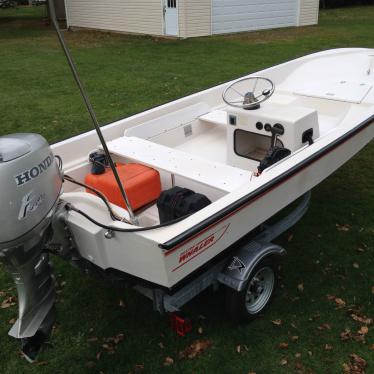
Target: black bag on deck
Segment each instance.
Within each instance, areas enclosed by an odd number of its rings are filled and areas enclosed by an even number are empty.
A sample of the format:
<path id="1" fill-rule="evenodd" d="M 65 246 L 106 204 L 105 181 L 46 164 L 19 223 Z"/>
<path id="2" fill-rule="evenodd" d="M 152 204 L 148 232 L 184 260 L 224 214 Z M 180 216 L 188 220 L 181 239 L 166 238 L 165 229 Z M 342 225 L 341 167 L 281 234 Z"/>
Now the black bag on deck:
<path id="1" fill-rule="evenodd" d="M 283 147 L 277 146 L 270 148 L 265 156 L 261 161 L 258 167 L 258 172 L 260 173 L 267 168 L 291 154 L 290 150 Z"/>
<path id="2" fill-rule="evenodd" d="M 176 186 L 168 190 L 162 192 L 157 202 L 158 212 L 159 212 L 160 224 L 165 223 L 196 212 L 200 210 L 210 204 L 211 202 L 206 196 L 195 192 L 189 189 Z"/>

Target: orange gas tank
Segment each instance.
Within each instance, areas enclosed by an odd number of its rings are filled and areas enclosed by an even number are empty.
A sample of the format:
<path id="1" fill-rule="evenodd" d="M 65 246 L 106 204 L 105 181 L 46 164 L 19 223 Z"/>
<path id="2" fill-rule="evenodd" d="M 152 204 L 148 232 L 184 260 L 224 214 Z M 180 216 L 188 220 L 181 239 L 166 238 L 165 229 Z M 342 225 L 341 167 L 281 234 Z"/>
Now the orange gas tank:
<path id="1" fill-rule="evenodd" d="M 116 167 L 120 178 L 125 190 L 133 210 L 138 209 L 158 199 L 161 192 L 161 184 L 159 172 L 149 167 L 137 163 L 123 164 L 117 163 Z M 103 193 L 110 202 L 121 207 L 126 209 L 125 203 L 115 179 L 114 175 L 111 169 L 106 169 L 105 173 L 97 175 L 93 174 L 88 174 L 85 178 L 85 183 L 89 186 Z M 87 192 L 93 192 L 87 189 Z"/>

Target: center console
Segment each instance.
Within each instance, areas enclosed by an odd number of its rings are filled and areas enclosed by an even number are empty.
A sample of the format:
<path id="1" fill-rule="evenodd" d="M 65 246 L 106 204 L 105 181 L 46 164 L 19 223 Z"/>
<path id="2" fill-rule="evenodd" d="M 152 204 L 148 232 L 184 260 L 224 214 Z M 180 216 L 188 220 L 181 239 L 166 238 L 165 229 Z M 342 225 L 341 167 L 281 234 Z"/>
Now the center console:
<path id="1" fill-rule="evenodd" d="M 318 115 L 316 110 L 301 106 L 264 103 L 259 109 L 253 110 L 249 110 L 231 107 L 227 109 L 227 141 L 228 151 L 227 158 L 228 164 L 245 169 L 253 169 L 256 164 L 264 157 L 267 151 L 272 145 L 272 139 L 278 146 L 282 146 L 293 152 L 307 144 L 311 144 L 313 140 L 319 137 Z M 275 133 L 277 134 L 276 138 L 271 136 Z"/>

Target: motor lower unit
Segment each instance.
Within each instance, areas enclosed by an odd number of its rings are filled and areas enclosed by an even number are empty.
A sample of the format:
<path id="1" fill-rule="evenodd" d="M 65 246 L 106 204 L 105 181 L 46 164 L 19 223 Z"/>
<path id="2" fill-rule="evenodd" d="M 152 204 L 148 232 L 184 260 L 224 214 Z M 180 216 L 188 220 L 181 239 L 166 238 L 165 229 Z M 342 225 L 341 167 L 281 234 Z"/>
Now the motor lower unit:
<path id="1" fill-rule="evenodd" d="M 13 337 L 21 339 L 24 353 L 30 360 L 34 358 L 43 341 L 49 336 L 54 320 L 55 286 L 48 254 L 45 250 L 45 244 L 50 233 L 51 221 L 59 200 L 62 186 L 62 176 L 54 156 L 48 143 L 42 136 L 35 134 L 13 134 L 0 137 L 0 201 L 2 201 L 2 210 L 0 218 L 0 259 L 14 279 L 18 291 L 19 317 L 9 333 Z"/>

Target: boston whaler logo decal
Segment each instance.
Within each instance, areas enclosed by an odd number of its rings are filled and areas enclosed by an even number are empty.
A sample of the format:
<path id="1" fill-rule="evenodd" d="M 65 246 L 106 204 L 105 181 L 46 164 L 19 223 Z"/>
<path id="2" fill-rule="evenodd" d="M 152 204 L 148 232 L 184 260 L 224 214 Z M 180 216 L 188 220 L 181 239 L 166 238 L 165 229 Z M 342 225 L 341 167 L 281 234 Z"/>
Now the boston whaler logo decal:
<path id="1" fill-rule="evenodd" d="M 181 252 L 179 258 L 179 266 L 172 271 L 176 270 L 188 262 L 193 258 L 200 254 L 218 242 L 223 236 L 227 230 L 230 224 L 227 224 L 203 239 L 189 248 Z"/>
<path id="2" fill-rule="evenodd" d="M 46 158 L 42 161 L 42 162 L 28 170 L 27 170 L 16 176 L 15 175 L 15 180 L 18 187 L 23 185 L 27 183 L 36 178 L 44 172 L 52 165 L 53 159 L 53 155 L 51 154 Z"/>
<path id="3" fill-rule="evenodd" d="M 246 267 L 245 265 L 239 257 L 234 256 L 232 262 L 228 268 L 230 271 L 236 270 L 241 274 L 245 271 Z"/>
<path id="4" fill-rule="evenodd" d="M 45 199 L 45 194 L 36 195 L 32 190 L 31 192 L 30 192 L 22 198 L 22 202 L 18 218 L 19 220 L 23 220 L 27 218 L 30 213 L 38 209 L 38 207 L 42 204 Z"/>

